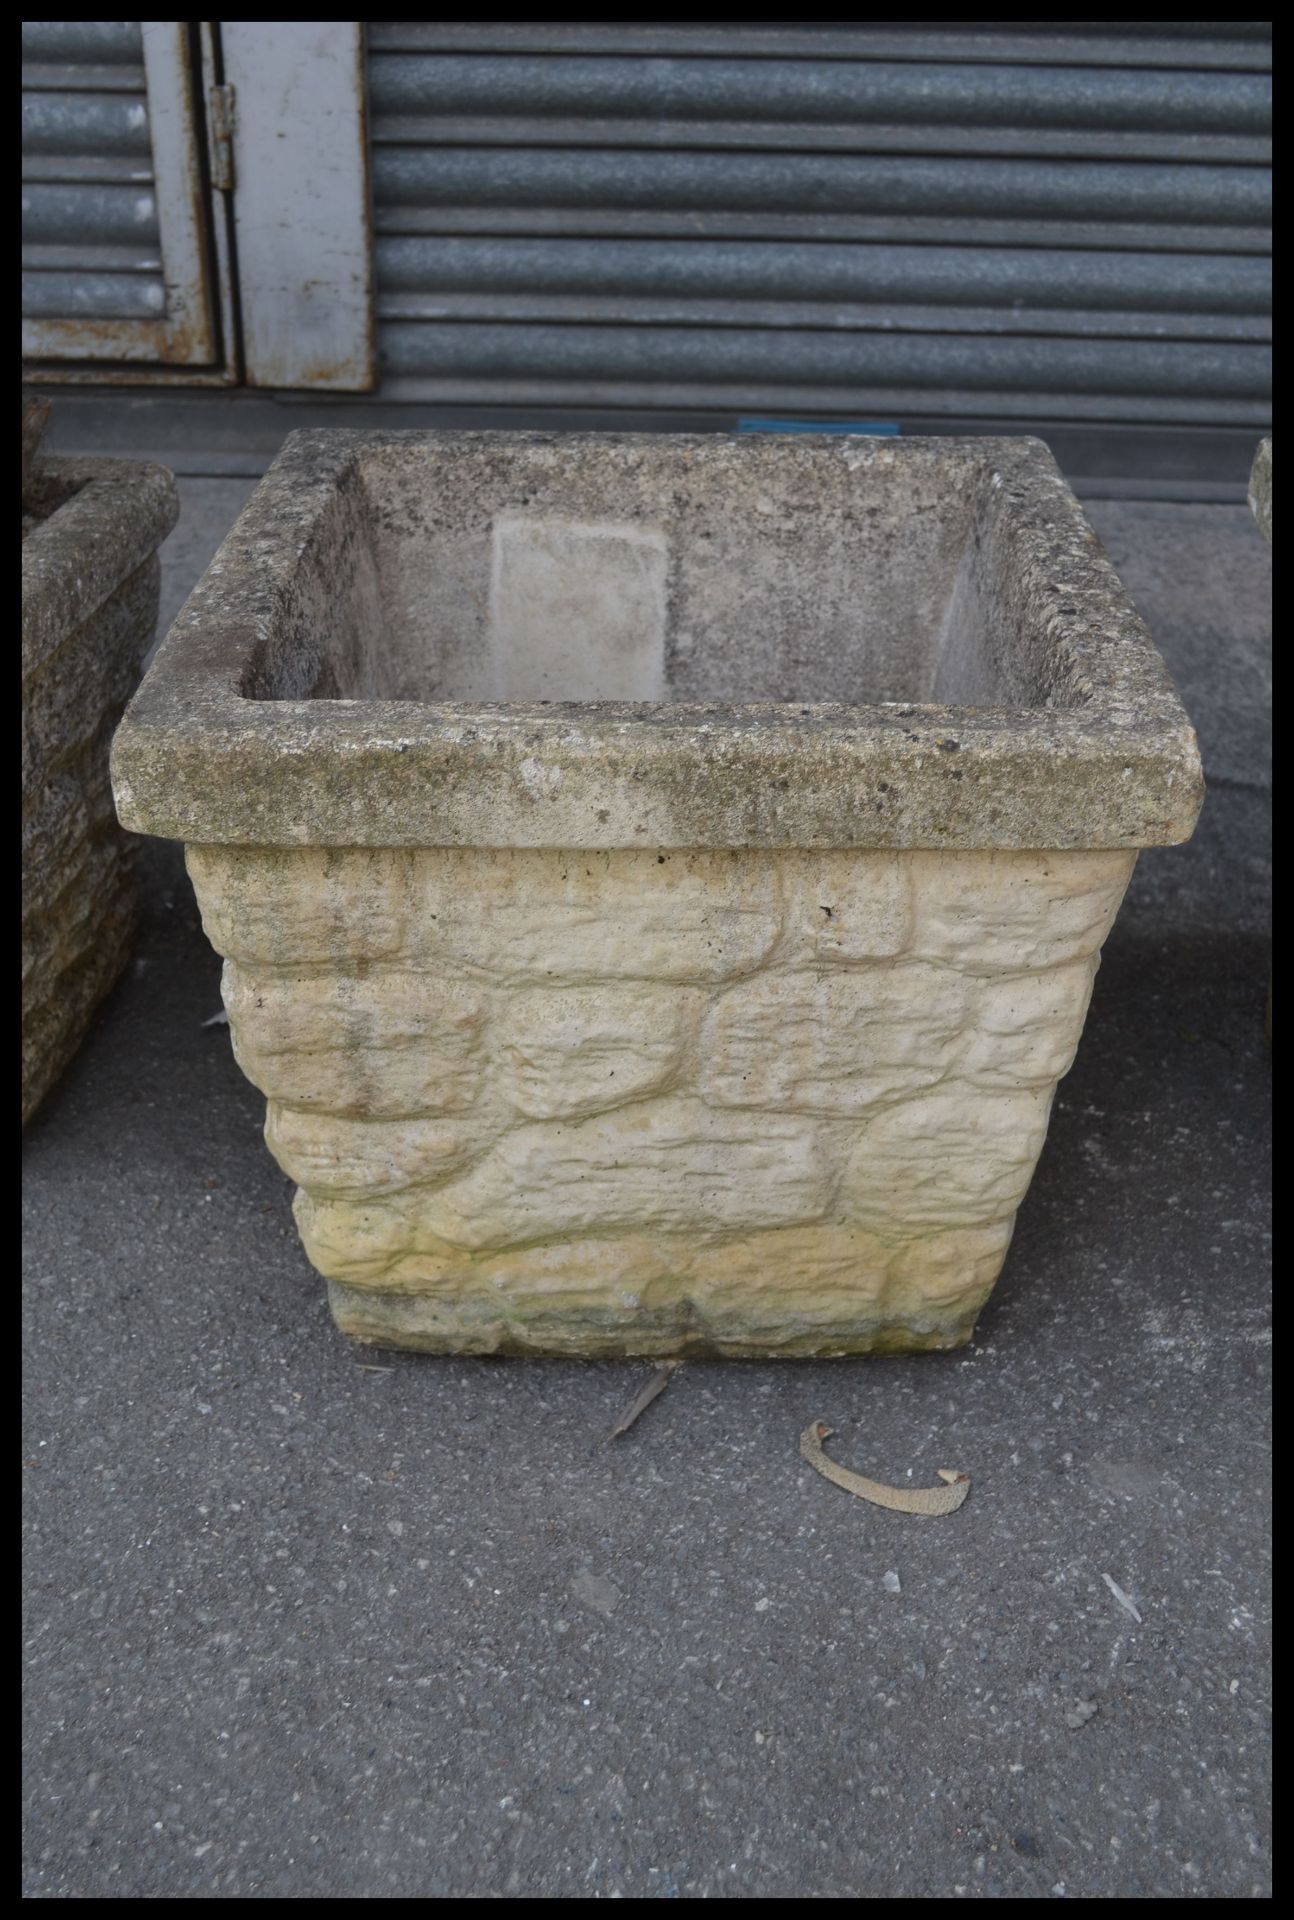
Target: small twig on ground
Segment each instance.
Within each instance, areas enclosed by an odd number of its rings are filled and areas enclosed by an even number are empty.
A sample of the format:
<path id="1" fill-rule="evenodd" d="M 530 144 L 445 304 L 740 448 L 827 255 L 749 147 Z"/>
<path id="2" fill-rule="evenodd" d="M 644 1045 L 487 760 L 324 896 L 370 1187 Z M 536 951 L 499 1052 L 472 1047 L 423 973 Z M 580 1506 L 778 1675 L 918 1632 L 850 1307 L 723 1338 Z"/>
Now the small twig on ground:
<path id="1" fill-rule="evenodd" d="M 608 1436 L 608 1441 L 614 1440 L 627 1432 L 651 1403 L 662 1393 L 681 1362 L 674 1360 L 660 1364 L 652 1376 L 639 1391 L 619 1421 Z"/>
<path id="2" fill-rule="evenodd" d="M 1102 1579 L 1118 1604 L 1138 1624 L 1143 1624 L 1143 1617 L 1132 1599 L 1108 1572 L 1102 1572 Z"/>

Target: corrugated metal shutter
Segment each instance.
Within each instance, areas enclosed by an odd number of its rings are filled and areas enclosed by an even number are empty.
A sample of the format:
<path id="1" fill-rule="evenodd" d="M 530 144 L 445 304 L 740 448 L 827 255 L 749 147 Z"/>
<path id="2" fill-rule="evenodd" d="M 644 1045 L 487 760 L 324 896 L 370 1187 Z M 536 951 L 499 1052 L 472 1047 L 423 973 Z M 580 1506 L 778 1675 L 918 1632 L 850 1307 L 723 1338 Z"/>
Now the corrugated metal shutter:
<path id="1" fill-rule="evenodd" d="M 387 394 L 443 402 L 765 410 L 1263 425 L 1270 415 L 1270 26 L 1266 23 L 1011 23 L 766 27 L 375 23 L 368 29 L 380 346 Z"/>
<path id="2" fill-rule="evenodd" d="M 193 49 L 185 23 L 29 23 L 22 24 L 23 355 L 58 361 L 119 361 L 190 366 L 211 365 L 218 347 L 192 77 Z"/>

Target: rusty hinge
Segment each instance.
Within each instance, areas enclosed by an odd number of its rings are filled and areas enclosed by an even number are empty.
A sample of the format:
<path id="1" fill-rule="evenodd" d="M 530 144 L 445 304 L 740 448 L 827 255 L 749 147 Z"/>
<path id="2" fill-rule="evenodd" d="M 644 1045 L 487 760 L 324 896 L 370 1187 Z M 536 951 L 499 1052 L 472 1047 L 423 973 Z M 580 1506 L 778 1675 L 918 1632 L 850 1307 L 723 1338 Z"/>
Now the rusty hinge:
<path id="1" fill-rule="evenodd" d="M 212 186 L 219 191 L 231 191 L 235 186 L 234 167 L 234 147 L 235 89 L 230 85 L 213 85 L 208 94 Z"/>

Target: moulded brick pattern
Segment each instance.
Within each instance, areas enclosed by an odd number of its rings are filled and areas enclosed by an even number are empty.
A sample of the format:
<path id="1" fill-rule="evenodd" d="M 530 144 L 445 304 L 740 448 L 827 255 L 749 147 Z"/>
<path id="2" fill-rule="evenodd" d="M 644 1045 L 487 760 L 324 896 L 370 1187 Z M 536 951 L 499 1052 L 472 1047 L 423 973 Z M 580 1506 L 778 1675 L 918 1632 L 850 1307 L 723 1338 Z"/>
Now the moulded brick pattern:
<path id="1" fill-rule="evenodd" d="M 944 1347 L 966 1339 L 997 1274 L 1043 1141 L 1055 1083 L 1073 1058 L 1101 945 L 1131 873 L 1132 853 L 909 852 L 229 849 L 203 845 L 188 854 L 207 930 L 228 958 L 224 989 L 239 1061 L 269 1097 L 268 1143 L 299 1188 L 297 1222 L 344 1329 L 362 1339 L 443 1352 L 820 1354 Z"/>

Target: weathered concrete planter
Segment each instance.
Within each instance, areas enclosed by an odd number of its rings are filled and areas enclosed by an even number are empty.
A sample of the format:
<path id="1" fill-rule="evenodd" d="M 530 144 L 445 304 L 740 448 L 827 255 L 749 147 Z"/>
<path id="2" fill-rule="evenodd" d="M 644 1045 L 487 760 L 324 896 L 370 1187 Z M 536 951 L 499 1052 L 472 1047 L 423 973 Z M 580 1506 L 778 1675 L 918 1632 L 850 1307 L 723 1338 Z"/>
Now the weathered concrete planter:
<path id="1" fill-rule="evenodd" d="M 24 1125 L 77 1048 L 96 1005 L 116 980 L 126 956 L 134 920 L 130 843 L 116 824 L 107 770 L 111 733 L 136 683 L 156 622 L 159 581 L 158 547 L 177 518 L 174 479 L 162 468 L 108 460 L 46 459 L 38 462 L 28 495 L 28 447 L 24 443 L 24 532 L 22 549 L 23 875 L 22 1117 Z"/>
<path id="2" fill-rule="evenodd" d="M 794 1355 L 951 1346 L 965 1339 L 997 1274 L 1084 1018 L 1096 962 L 1139 849 L 1188 837 L 1202 797 L 1196 742 L 1162 664 L 1046 450 L 1039 442 L 326 433 L 293 436 L 163 647 L 117 737 L 113 774 L 126 824 L 184 840 L 209 936 L 226 957 L 225 992 L 239 1062 L 269 1099 L 269 1145 L 300 1188 L 296 1217 L 342 1328 L 361 1338 L 435 1350 Z"/>

